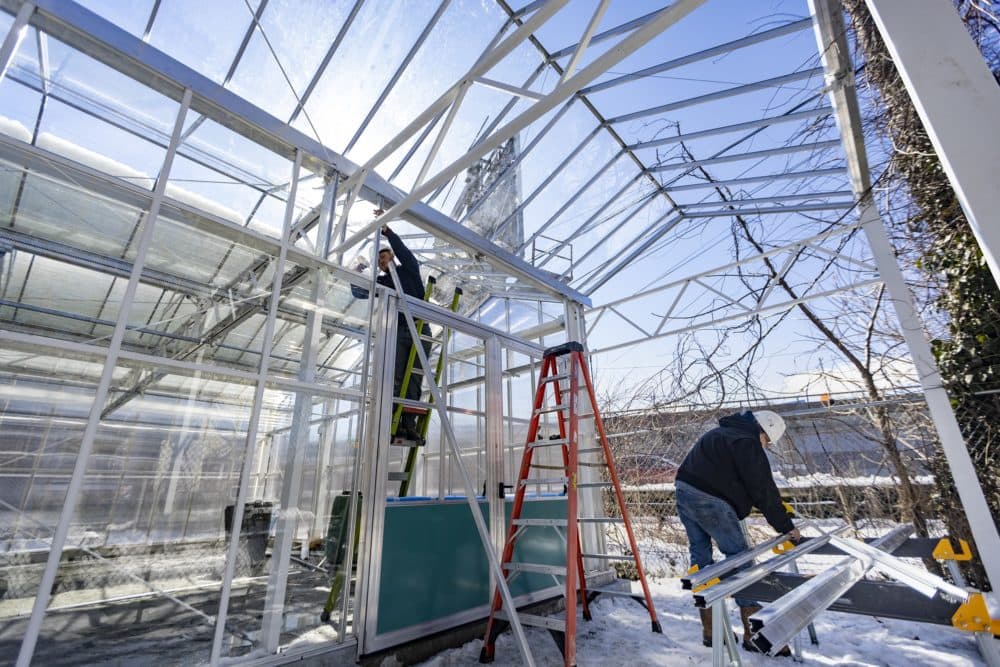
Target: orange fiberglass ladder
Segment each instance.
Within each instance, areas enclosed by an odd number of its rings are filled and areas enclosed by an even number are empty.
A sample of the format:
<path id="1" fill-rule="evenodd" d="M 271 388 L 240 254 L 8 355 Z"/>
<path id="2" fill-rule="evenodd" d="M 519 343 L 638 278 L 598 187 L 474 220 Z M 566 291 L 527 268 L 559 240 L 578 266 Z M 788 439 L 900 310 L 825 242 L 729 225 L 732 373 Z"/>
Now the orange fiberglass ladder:
<path id="1" fill-rule="evenodd" d="M 627 596 L 642 604 L 648 611 L 654 633 L 663 633 L 655 611 L 622 493 L 620 483 L 598 409 L 582 345 L 577 342 L 568 342 L 545 351 L 513 504 L 501 565 L 508 582 L 521 573 L 529 572 L 553 575 L 565 579 L 565 620 L 514 612 L 522 624 L 548 629 L 562 651 L 566 667 L 576 666 L 576 600 L 581 601 L 583 619 L 591 620 L 589 604 L 598 594 Z M 643 591 L 642 595 L 624 591 L 587 589 L 583 564 L 583 558 L 630 561 L 634 563 Z M 566 566 L 531 563 L 515 560 L 515 544 L 528 530 L 555 529 L 566 542 Z M 531 519 L 521 517 L 527 487 L 539 484 L 565 485 L 567 500 L 567 519 Z M 624 523 L 632 555 L 585 553 L 581 551 L 580 524 L 603 524 Z M 578 488 L 612 488 L 621 518 L 578 516 Z M 481 663 L 493 662 L 496 638 L 506 628 L 509 617 L 498 590 L 494 596 L 480 659 Z M 535 449 L 559 445 L 562 455 L 562 466 L 554 466 L 565 472 L 565 476 L 545 479 L 528 477 L 533 469 L 549 469 L 553 466 L 532 464 Z M 558 417 L 559 439 L 538 440 L 540 415 L 554 412 Z M 600 446 L 585 448 L 579 446 L 579 420 L 593 418 Z M 578 471 L 581 466 L 606 468 L 609 481 L 579 482 Z M 554 387 L 554 405 L 545 406 L 546 386 Z M 584 383 L 589 405 L 579 405 Z M 599 461 L 579 459 L 597 454 Z"/>

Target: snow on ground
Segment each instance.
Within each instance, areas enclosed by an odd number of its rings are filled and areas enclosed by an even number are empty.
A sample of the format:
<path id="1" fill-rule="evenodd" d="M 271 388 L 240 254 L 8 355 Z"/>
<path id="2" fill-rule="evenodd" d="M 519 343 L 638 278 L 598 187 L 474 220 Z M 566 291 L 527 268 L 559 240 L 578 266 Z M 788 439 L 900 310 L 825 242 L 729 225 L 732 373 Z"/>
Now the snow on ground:
<path id="1" fill-rule="evenodd" d="M 578 623 L 577 654 L 579 667 L 616 665 L 673 667 L 712 664 L 712 649 L 701 646 L 701 632 L 697 609 L 693 605 L 689 592 L 681 589 L 679 579 L 652 580 L 651 588 L 657 612 L 664 630 L 663 635 L 651 634 L 648 613 L 632 600 L 620 598 L 599 598 L 591 606 L 593 621 Z M 830 612 L 826 612 L 817 619 L 816 626 L 819 646 L 810 646 L 806 637 L 803 642 L 803 665 L 827 665 L 911 667 L 936 665 L 961 666 L 983 665 L 971 635 L 948 627 Z M 538 667 L 557 667 L 563 664 L 562 657 L 547 631 L 525 627 L 526 634 Z M 482 642 L 475 640 L 459 648 L 444 652 L 421 664 L 425 667 L 455 667 L 477 664 Z M 508 630 L 497 639 L 495 667 L 513 667 L 522 665 L 516 641 Z M 749 667 L 797 665 L 791 658 L 773 658 L 749 653 L 740 649 L 743 664 Z M 743 638 L 735 608 L 730 615 L 734 627 Z M 632 590 L 641 590 L 636 582 Z"/>
<path id="2" fill-rule="evenodd" d="M 779 489 L 826 487 L 894 487 L 899 485 L 899 477 L 884 475 L 878 475 L 847 477 L 835 476 L 824 473 L 818 473 L 801 476 L 786 477 L 778 471 L 773 471 L 773 476 L 776 484 Z M 635 485 L 622 485 L 622 491 L 674 491 L 676 485 L 672 482 Z M 914 484 L 927 485 L 932 484 L 934 480 L 933 476 L 927 475 L 913 476 L 911 480 Z"/>

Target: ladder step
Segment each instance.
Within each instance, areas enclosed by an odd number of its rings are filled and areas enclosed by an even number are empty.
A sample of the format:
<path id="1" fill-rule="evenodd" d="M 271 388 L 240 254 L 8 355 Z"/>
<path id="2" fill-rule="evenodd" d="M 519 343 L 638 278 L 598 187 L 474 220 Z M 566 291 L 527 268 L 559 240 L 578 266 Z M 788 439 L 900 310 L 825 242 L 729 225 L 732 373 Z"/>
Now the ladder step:
<path id="1" fill-rule="evenodd" d="M 398 472 L 392 471 L 388 473 L 388 481 L 398 481 L 400 482 L 409 480 L 409 474 L 405 472 Z"/>
<path id="2" fill-rule="evenodd" d="M 644 595 L 641 593 L 636 593 L 624 590 L 608 589 L 599 589 L 587 588 L 588 593 L 600 594 L 605 595 L 632 598 L 638 600 L 644 600 Z"/>
<path id="3" fill-rule="evenodd" d="M 548 574 L 565 577 L 568 569 L 564 566 L 519 562 L 508 562 L 503 564 L 504 569 L 513 572 L 523 572 L 544 574 Z"/>
<path id="4" fill-rule="evenodd" d="M 398 436 L 394 436 L 390 441 L 390 446 L 405 447 L 410 448 L 417 447 L 421 447 L 425 445 L 425 442 L 408 439 Z"/>
<path id="5" fill-rule="evenodd" d="M 397 397 L 393 397 L 393 403 L 397 405 L 402 405 L 405 412 L 419 412 L 426 413 L 433 407 L 433 403 L 425 401 L 419 401 Z"/>
<path id="6" fill-rule="evenodd" d="M 528 447 L 532 449 L 535 448 L 557 446 L 568 444 L 568 438 L 563 438 L 561 439 L 540 440 L 528 443 Z"/>
<path id="7" fill-rule="evenodd" d="M 578 454 L 583 455 L 581 454 L 599 453 L 603 453 L 604 451 L 603 447 L 596 447 L 592 448 L 587 448 L 578 450 Z"/>
<path id="8" fill-rule="evenodd" d="M 568 373 L 558 374 L 547 377 L 542 380 L 542 383 L 546 383 L 558 381 L 566 379 L 570 377 Z"/>
<path id="9" fill-rule="evenodd" d="M 534 411 L 534 415 L 538 415 L 569 410 L 569 404 L 564 404 L 562 405 L 552 406 L 540 408 Z"/>
<path id="10" fill-rule="evenodd" d="M 519 486 L 542 485 L 550 484 L 561 485 L 566 485 L 569 481 L 568 477 L 556 477 L 554 478 L 545 478 L 525 479 L 519 481 Z"/>
<path id="11" fill-rule="evenodd" d="M 605 482 L 593 482 L 579 483 L 577 488 L 609 488 L 613 487 L 613 483 L 609 481 Z"/>
<path id="12" fill-rule="evenodd" d="M 583 523 L 624 523 L 624 519 L 620 518 L 606 517 L 578 517 L 578 522 Z"/>
<path id="13" fill-rule="evenodd" d="M 522 625 L 526 625 L 536 627 L 565 632 L 565 620 L 538 615 L 519 613 L 517 615 Z M 494 613 L 495 618 L 502 620 L 511 621 L 509 616 L 504 610 L 500 610 Z"/>
<path id="14" fill-rule="evenodd" d="M 581 557 L 586 558 L 601 559 L 605 560 L 622 561 L 634 562 L 634 556 L 628 555 L 600 554 L 601 553 L 581 553 Z"/>
<path id="15" fill-rule="evenodd" d="M 566 519 L 516 519 L 511 523 L 518 526 L 536 526 L 559 527 L 567 527 L 568 523 Z"/>
<path id="16" fill-rule="evenodd" d="M 578 462 L 578 466 L 582 467 L 595 468 L 607 468 L 607 463 L 603 461 L 598 462 Z"/>

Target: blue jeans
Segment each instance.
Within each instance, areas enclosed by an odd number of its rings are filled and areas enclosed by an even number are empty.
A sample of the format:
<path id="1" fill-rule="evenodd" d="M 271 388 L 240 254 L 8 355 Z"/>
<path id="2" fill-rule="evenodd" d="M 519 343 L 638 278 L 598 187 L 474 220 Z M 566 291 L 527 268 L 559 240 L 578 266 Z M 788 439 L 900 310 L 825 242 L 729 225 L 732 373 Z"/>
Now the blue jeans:
<path id="1" fill-rule="evenodd" d="M 748 546 L 739 520 L 734 509 L 728 502 L 698 489 L 678 479 L 675 486 L 675 496 L 678 515 L 686 531 L 688 538 L 691 565 L 697 565 L 701 570 L 713 563 L 712 539 L 727 558 L 747 550 Z M 755 601 L 742 598 L 734 598 L 740 607 L 756 606 Z M 749 562 L 729 572 L 730 576 L 741 570 L 751 567 L 753 563 Z"/>

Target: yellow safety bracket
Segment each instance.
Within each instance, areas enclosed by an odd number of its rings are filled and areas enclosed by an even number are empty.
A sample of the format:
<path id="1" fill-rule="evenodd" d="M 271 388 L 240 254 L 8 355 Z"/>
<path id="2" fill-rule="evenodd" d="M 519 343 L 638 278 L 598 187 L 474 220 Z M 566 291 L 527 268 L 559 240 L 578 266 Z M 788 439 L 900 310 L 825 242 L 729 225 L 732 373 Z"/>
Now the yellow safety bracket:
<path id="1" fill-rule="evenodd" d="M 932 552 L 933 559 L 944 561 L 948 560 L 961 561 L 967 561 L 972 559 L 972 554 L 970 546 L 966 540 L 959 539 L 960 550 L 956 553 L 949 539 L 947 538 L 941 538 Z"/>
<path id="2" fill-rule="evenodd" d="M 772 552 L 779 555 L 786 553 L 791 550 L 795 548 L 795 544 L 790 541 L 786 541 L 773 547 L 772 548 Z"/>
<path id="3" fill-rule="evenodd" d="M 969 599 L 958 608 L 952 618 L 953 627 L 972 632 L 987 632 L 1000 637 L 1000 619 L 991 619 L 982 593 L 976 592 L 969 595 Z"/>
<path id="4" fill-rule="evenodd" d="M 697 593 L 702 591 L 720 582 L 720 578 L 716 577 L 701 585 L 693 589 L 692 588 L 692 593 Z M 698 571 L 699 567 L 696 565 L 692 565 L 687 572 L 687 574 L 692 574 Z"/>

